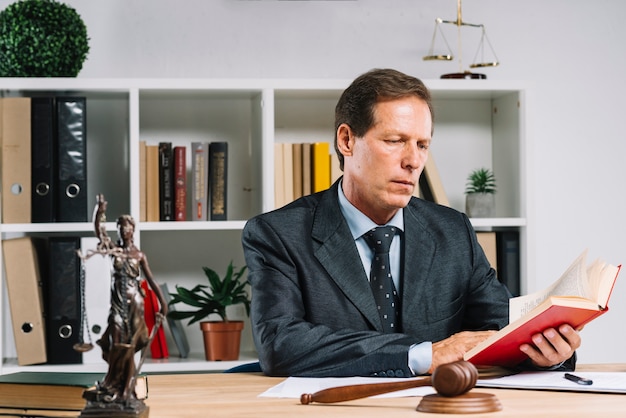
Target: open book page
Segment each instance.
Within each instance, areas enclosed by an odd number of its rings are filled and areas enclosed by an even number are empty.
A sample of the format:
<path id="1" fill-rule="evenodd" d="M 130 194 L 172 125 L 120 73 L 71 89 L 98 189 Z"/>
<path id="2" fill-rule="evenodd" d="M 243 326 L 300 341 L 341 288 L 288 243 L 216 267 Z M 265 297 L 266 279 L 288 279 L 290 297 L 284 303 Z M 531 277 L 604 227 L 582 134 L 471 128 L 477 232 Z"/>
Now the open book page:
<path id="1" fill-rule="evenodd" d="M 607 263 L 606 264 L 597 260 L 589 266 L 587 275 L 588 275 L 590 286 L 594 291 L 593 300 L 597 301 L 598 305 L 602 306 L 602 308 L 606 308 L 614 283 L 614 279 L 617 275 L 620 268 Z"/>
<path id="2" fill-rule="evenodd" d="M 587 250 L 585 250 L 570 266 L 556 282 L 546 289 L 530 294 L 510 299 L 509 310 L 509 323 L 513 322 L 527 313 L 540 304 L 550 296 L 576 296 L 588 298 L 592 295 L 587 275 L 587 269 L 586 262 Z"/>

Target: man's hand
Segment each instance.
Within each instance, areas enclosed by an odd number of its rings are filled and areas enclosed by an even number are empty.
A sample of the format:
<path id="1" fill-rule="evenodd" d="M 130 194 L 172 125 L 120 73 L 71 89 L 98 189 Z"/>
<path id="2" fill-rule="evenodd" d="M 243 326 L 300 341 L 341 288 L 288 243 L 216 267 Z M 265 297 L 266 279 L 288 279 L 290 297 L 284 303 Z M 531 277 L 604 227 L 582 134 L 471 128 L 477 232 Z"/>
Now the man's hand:
<path id="1" fill-rule="evenodd" d="M 561 325 L 557 330 L 553 328 L 549 328 L 540 333 L 533 335 L 532 340 L 534 345 L 524 344 L 520 345 L 520 350 L 529 356 L 534 365 L 541 367 L 548 367 L 557 365 L 568 359 L 573 355 L 575 350 L 581 346 L 581 339 L 578 332 L 568 325 Z"/>
<path id="2" fill-rule="evenodd" d="M 478 344 L 495 333 L 497 331 L 463 331 L 438 342 L 432 344 L 432 363 L 428 373 L 432 373 L 437 366 L 455 361 L 462 360 L 465 353 Z"/>

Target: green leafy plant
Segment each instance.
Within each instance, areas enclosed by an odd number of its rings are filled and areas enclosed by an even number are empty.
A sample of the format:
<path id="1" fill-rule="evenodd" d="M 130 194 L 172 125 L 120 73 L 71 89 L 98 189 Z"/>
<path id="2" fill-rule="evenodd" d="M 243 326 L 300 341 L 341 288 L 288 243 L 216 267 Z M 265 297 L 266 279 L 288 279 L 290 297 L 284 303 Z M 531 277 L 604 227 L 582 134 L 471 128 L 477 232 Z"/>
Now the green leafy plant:
<path id="1" fill-rule="evenodd" d="M 220 278 L 215 271 L 207 267 L 202 268 L 208 280 L 208 285 L 201 284 L 189 289 L 176 285 L 176 293 L 171 293 L 172 299 L 169 303 L 170 306 L 178 303 L 182 303 L 197 309 L 189 311 L 170 310 L 168 314 L 172 319 L 190 319 L 188 325 L 202 320 L 214 313 L 220 316 L 223 321 L 227 322 L 226 307 L 237 304 L 244 304 L 248 317 L 250 313 L 250 299 L 245 287 L 247 282 L 243 277 L 247 265 L 236 271 L 231 260 L 224 277 Z"/>
<path id="2" fill-rule="evenodd" d="M 485 168 L 480 168 L 471 172 L 468 177 L 467 180 L 465 192 L 467 194 L 475 193 L 479 193 L 496 194 L 496 182 L 494 174 L 492 170 Z"/>
<path id="3" fill-rule="evenodd" d="M 53 0 L 20 0 L 6 7 L 0 14 L 0 77 L 75 77 L 80 71 L 89 51 L 89 40 L 84 22 L 73 8 Z"/>

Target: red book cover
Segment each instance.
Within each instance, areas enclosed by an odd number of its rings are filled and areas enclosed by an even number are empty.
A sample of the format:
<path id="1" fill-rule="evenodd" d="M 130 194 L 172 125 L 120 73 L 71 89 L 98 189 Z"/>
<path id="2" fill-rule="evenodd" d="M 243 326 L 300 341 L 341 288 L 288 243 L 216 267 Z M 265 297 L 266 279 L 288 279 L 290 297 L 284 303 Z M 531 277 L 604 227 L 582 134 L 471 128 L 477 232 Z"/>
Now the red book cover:
<path id="1" fill-rule="evenodd" d="M 150 289 L 145 280 L 141 280 L 141 285 L 145 293 L 144 304 L 144 317 L 150 334 L 156 323 L 156 311 L 159 305 L 158 300 L 155 293 Z M 168 358 L 169 354 L 165 337 L 163 326 L 161 326 L 157 331 L 155 336 L 150 345 L 151 357 L 155 359 Z"/>
<path id="2" fill-rule="evenodd" d="M 182 146 L 176 146 L 174 149 L 174 212 L 176 221 L 187 221 L 186 212 L 186 202 L 187 198 L 186 193 L 187 182 L 186 177 L 186 147 Z"/>
<path id="3" fill-rule="evenodd" d="M 557 328 L 563 324 L 568 324 L 576 329 L 581 327 L 609 310 L 608 305 L 609 292 L 605 306 L 601 306 L 596 302 L 581 297 L 551 296 L 526 315 L 511 323 L 492 336 L 476 346 L 465 354 L 464 359 L 476 365 L 513 367 L 525 360 L 528 356 L 519 350 L 520 345 L 526 343 L 532 344 L 531 336 L 541 332 L 548 328 Z M 618 266 L 612 283 L 611 292 L 616 278 L 622 266 Z"/>

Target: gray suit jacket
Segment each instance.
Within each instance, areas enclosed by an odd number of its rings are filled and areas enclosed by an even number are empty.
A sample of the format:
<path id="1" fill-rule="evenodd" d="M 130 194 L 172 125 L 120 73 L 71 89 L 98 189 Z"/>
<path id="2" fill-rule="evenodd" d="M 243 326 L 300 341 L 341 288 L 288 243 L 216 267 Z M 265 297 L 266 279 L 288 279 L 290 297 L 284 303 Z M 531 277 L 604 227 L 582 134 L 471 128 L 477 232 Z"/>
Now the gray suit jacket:
<path id="1" fill-rule="evenodd" d="M 242 239 L 252 293 L 252 330 L 262 369 L 266 374 L 300 376 L 411 375 L 407 363 L 409 346 L 424 341 L 438 341 L 462 330 L 498 329 L 507 324 L 509 292 L 497 279 L 476 239 L 474 231 L 467 217 L 458 211 L 412 197 L 404 212 L 403 265 L 401 315 L 402 333 L 384 334 L 371 290 L 351 233 L 339 207 L 337 181 L 329 190 L 301 198 L 285 207 L 253 218 L 245 226 Z"/>

